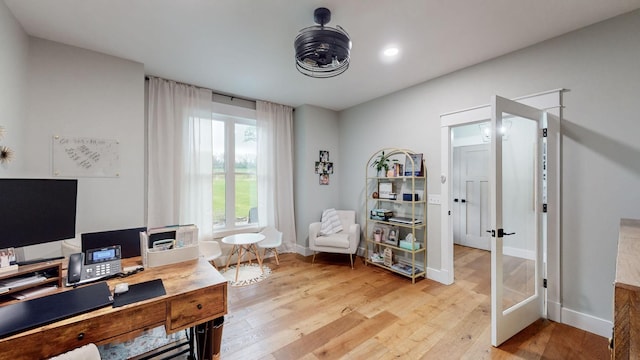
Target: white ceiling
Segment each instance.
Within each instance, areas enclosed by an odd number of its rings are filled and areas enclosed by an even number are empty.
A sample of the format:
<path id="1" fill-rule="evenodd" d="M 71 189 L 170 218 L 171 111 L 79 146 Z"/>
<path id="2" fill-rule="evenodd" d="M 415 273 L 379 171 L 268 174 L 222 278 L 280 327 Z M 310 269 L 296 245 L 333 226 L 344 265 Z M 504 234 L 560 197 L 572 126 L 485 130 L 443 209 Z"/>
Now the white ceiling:
<path id="1" fill-rule="evenodd" d="M 29 35 L 88 49 L 143 63 L 147 74 L 210 88 L 222 93 L 295 106 L 310 104 L 330 109 L 340 110 L 498 56 L 635 9 L 640 8 L 639 0 L 326 0 L 5 0 L 7 6 Z M 313 10 L 318 7 L 328 7 L 333 14 L 329 26 L 341 25 L 350 35 L 353 42 L 351 66 L 343 75 L 329 79 L 312 79 L 297 72 L 294 61 L 293 40 L 300 29 L 313 25 Z M 400 47 L 400 57 L 392 63 L 381 60 L 380 51 L 390 43 Z"/>

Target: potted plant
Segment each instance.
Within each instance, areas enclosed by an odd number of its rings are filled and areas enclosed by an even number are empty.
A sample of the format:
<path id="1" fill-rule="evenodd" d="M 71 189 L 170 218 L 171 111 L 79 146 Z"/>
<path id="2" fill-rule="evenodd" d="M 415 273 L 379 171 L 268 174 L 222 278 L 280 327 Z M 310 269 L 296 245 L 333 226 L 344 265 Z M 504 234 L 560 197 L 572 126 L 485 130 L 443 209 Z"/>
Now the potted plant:
<path id="1" fill-rule="evenodd" d="M 371 167 L 375 168 L 377 172 L 377 177 L 382 177 L 387 176 L 387 172 L 389 171 L 390 166 L 390 162 L 391 160 L 389 155 L 384 153 L 386 151 L 382 151 L 380 155 L 372 162 Z M 393 162 L 397 162 L 397 160 L 393 158 Z"/>

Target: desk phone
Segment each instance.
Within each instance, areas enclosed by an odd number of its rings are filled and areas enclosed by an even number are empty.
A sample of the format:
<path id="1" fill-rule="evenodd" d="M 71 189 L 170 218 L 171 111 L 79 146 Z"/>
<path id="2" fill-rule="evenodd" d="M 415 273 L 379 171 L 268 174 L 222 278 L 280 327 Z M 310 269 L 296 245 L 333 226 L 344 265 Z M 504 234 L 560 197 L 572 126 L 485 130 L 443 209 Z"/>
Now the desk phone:
<path id="1" fill-rule="evenodd" d="M 121 249 L 120 245 L 111 246 L 97 249 L 90 249 L 83 253 L 79 253 L 71 254 L 69 260 L 67 281 L 66 285 L 69 286 L 77 285 L 113 276 L 121 272 Z"/>

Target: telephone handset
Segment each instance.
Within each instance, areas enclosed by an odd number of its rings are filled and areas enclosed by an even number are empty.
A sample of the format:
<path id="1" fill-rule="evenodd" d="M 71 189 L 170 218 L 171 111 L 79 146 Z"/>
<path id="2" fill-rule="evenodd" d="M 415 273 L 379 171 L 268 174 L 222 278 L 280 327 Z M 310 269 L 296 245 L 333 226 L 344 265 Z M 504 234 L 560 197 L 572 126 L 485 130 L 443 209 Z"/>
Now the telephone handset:
<path id="1" fill-rule="evenodd" d="M 71 254 L 69 258 L 67 282 L 69 284 L 73 284 L 79 282 L 81 279 L 81 274 L 83 262 L 83 253 L 75 253 Z"/>
<path id="2" fill-rule="evenodd" d="M 104 248 L 87 250 L 85 253 L 79 253 L 71 254 L 69 258 L 67 281 L 66 285 L 69 286 L 90 282 L 115 275 L 121 272 L 121 249 L 120 245 L 115 245 Z"/>

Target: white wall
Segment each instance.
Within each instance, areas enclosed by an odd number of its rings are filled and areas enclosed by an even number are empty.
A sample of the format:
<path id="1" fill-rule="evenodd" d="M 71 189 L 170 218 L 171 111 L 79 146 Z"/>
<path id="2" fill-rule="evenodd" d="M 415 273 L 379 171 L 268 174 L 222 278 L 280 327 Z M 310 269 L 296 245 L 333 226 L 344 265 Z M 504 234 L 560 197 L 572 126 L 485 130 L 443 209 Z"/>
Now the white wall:
<path id="1" fill-rule="evenodd" d="M 323 210 L 327 208 L 343 208 L 344 204 L 341 200 L 339 181 L 340 174 L 346 171 L 341 162 L 342 154 L 340 150 L 338 131 L 338 121 L 337 112 L 309 105 L 305 105 L 294 109 L 294 141 L 295 155 L 294 198 L 297 243 L 298 247 L 297 253 L 308 255 L 308 227 L 311 222 L 319 221 Z M 319 185 L 319 175 L 315 173 L 315 162 L 319 161 L 319 150 L 329 150 L 330 162 L 334 163 L 334 174 L 330 176 L 330 185 Z M 351 169 L 348 174 L 355 175 L 360 175 Z M 356 206 L 352 209 L 360 210 Z"/>
<path id="2" fill-rule="evenodd" d="M 406 147 L 425 154 L 430 193 L 440 193 L 440 114 L 489 103 L 492 94 L 511 98 L 558 88 L 568 89 L 564 94 L 562 197 L 562 275 L 563 321 L 597 333 L 607 332 L 612 316 L 612 282 L 614 278 L 618 224 L 621 217 L 640 218 L 640 144 L 637 140 L 640 133 L 640 117 L 637 104 L 640 93 L 640 12 L 636 11 L 398 92 L 340 112 L 340 126 L 341 166 L 346 169 L 361 169 L 372 152 L 385 146 Z M 440 217 L 438 205 L 429 205 L 428 258 L 429 267 L 440 268 Z M 363 206 L 361 177 L 341 172 L 340 179 L 342 202 L 351 207 Z"/>
<path id="3" fill-rule="evenodd" d="M 25 116 L 26 108 L 26 87 L 27 71 L 28 37 L 6 6 L 4 2 L 0 2 L 0 44 L 2 44 L 0 51 L 0 88 L 0 127 L 5 128 L 5 136 L 0 139 L 0 146 L 6 146 L 14 150 L 14 159 L 11 163 L 0 165 L 0 177 L 13 177 L 20 173 L 23 163 L 20 159 L 24 157 L 25 141 L 23 137 L 22 122 Z"/>
<path id="4" fill-rule="evenodd" d="M 33 37 L 30 42 L 28 99 L 29 109 L 27 117 L 30 145 L 27 161 L 26 171 L 30 176 L 51 176 L 50 148 L 52 135 L 57 135 L 114 139 L 119 142 L 120 162 L 120 176 L 116 178 L 81 178 L 79 184 L 78 231 L 82 232 L 144 225 L 143 187 L 144 180 L 144 68 L 142 64 Z"/>
<path id="5" fill-rule="evenodd" d="M 52 136 L 85 137 L 117 140 L 119 144 L 120 162 L 120 176 L 116 178 L 85 177 L 79 179 L 76 229 L 78 233 L 144 226 L 144 68 L 142 64 L 37 38 L 29 38 L 28 69 L 28 79 L 26 87 L 26 112 L 20 119 L 25 141 L 25 147 L 16 160 L 23 168 L 14 176 L 52 178 L 51 159 Z M 30 247 L 25 250 L 25 258 L 59 255 L 60 247 L 56 242 L 48 245 Z"/>

